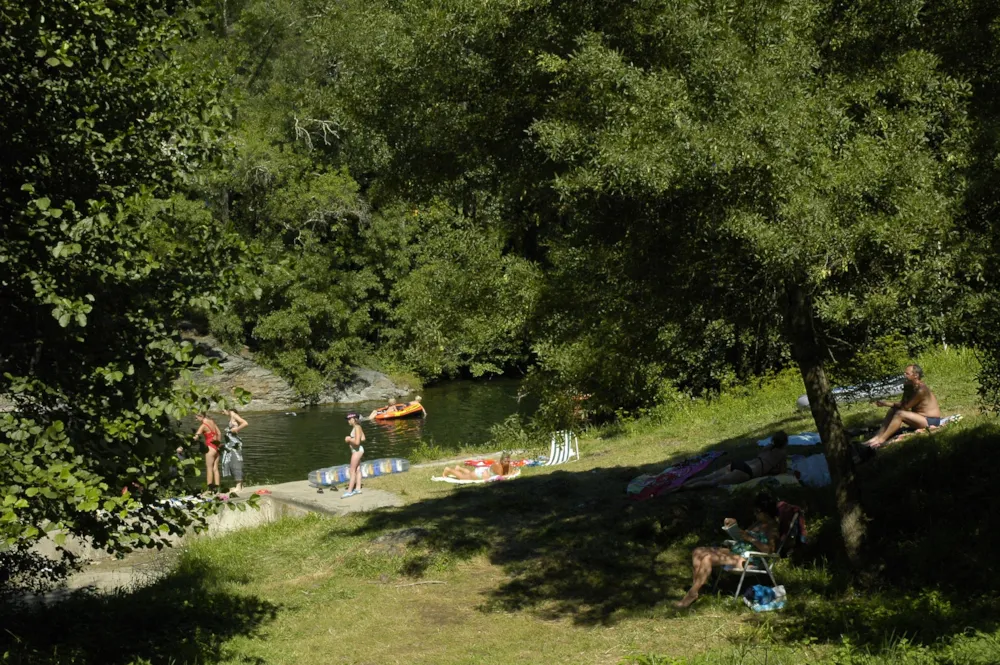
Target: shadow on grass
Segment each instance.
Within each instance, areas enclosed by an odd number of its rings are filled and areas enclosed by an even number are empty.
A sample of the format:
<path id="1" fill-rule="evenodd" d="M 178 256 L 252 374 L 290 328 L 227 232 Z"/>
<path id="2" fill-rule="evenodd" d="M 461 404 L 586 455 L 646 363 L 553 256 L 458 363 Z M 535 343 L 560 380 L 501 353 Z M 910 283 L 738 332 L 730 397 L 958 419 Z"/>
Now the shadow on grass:
<path id="1" fill-rule="evenodd" d="M 545 474 L 528 468 L 517 481 L 462 488 L 437 499 L 428 499 L 394 510 L 369 515 L 360 532 L 369 534 L 414 527 L 426 528 L 425 545 L 463 559 L 485 552 L 492 562 L 505 568 L 509 578 L 489 594 L 482 606 L 483 611 L 533 611 L 545 618 L 571 617 L 580 624 L 614 623 L 620 617 L 664 607 L 664 600 L 680 598 L 690 583 L 689 549 L 700 542 L 714 542 L 723 537 L 718 526 L 724 516 L 750 519 L 749 499 L 729 496 L 725 491 L 680 493 L 644 502 L 631 501 L 624 493 L 628 482 L 639 474 L 657 472 L 688 455 L 682 455 L 653 464 L 574 471 L 574 462 Z M 420 574 L 419 566 L 407 572 Z"/>
<path id="2" fill-rule="evenodd" d="M 276 616 L 278 607 L 259 598 L 233 594 L 222 590 L 221 573 L 196 562 L 184 561 L 180 568 L 152 585 L 135 590 L 108 594 L 78 593 L 58 602 L 28 608 L 9 605 L 0 606 L 0 651 L 5 652 L 4 664 L 121 664 L 137 662 L 181 664 L 186 663 L 209 664 L 229 659 L 223 644 L 237 635 L 252 635 L 264 624 Z M 247 663 L 260 662 L 243 659 Z"/>
<path id="3" fill-rule="evenodd" d="M 929 644 L 972 628 L 992 632 L 1000 623 L 1000 577 L 996 573 L 996 553 L 1000 551 L 1000 530 L 990 526 L 990 516 L 1000 513 L 1000 492 L 995 491 L 994 449 L 998 427 L 986 425 L 913 438 L 888 450 L 860 470 L 864 503 L 871 519 L 869 543 L 870 565 L 860 578 L 849 574 L 838 559 L 839 535 L 831 491 L 782 487 L 779 496 L 808 509 L 811 544 L 798 547 L 778 577 L 790 587 L 791 603 L 777 618 L 788 641 L 795 644 L 806 637 L 838 645 L 846 635 L 855 644 L 881 649 L 889 635 L 906 636 L 912 643 Z M 360 532 L 371 533 L 416 526 L 427 529 L 426 545 L 462 559 L 483 552 L 509 576 L 487 595 L 482 611 L 531 611 L 546 619 L 568 617 L 581 624 L 609 624 L 630 615 L 674 615 L 666 601 L 680 598 L 690 581 L 689 549 L 698 544 L 717 543 L 721 538 L 718 525 L 725 515 L 748 520 L 753 491 L 731 495 L 721 490 L 678 493 L 636 504 L 625 497 L 625 485 L 636 475 L 662 469 L 670 460 L 658 464 L 574 471 L 573 462 L 545 475 L 528 469 L 518 481 L 469 488 L 368 517 Z M 759 436 L 758 430 L 716 445 Z"/>
<path id="4" fill-rule="evenodd" d="M 794 639 L 809 635 L 821 640 L 835 641 L 846 635 L 856 644 L 879 644 L 887 635 L 904 636 L 912 643 L 928 645 L 969 629 L 993 631 L 1000 625 L 1000 580 L 996 554 L 1000 551 L 1000 531 L 993 526 L 1000 507 L 993 462 L 1000 430 L 994 423 L 911 438 L 883 450 L 874 461 L 859 468 L 863 491 L 862 499 L 869 518 L 868 565 L 861 576 L 865 592 L 823 603 L 804 603 L 789 614 L 788 635 Z"/>

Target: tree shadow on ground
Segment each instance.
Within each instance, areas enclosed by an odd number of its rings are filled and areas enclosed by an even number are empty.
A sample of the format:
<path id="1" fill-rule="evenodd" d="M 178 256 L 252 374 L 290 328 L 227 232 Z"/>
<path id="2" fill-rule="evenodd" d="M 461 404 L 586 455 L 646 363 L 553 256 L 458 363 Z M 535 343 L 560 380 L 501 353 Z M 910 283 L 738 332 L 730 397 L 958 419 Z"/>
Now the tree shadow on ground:
<path id="1" fill-rule="evenodd" d="M 61 601 L 45 604 L 0 606 L 0 651 L 6 652 L 4 663 L 49 665 L 70 663 L 112 665 L 139 662 L 182 664 L 187 663 L 207 664 L 228 660 L 224 644 L 237 635 L 253 635 L 267 622 L 275 618 L 278 607 L 257 597 L 233 594 L 223 590 L 223 574 L 200 563 L 184 561 L 178 569 L 151 585 L 132 591 L 121 591 L 108 594 L 76 593 Z"/>
<path id="2" fill-rule="evenodd" d="M 747 521 L 754 490 L 730 495 L 723 490 L 677 493 L 638 503 L 625 498 L 625 486 L 634 476 L 669 465 L 668 461 L 654 465 L 573 470 L 575 462 L 543 475 L 529 469 L 516 481 L 473 487 L 370 516 L 358 532 L 372 534 L 408 527 L 423 527 L 426 545 L 461 558 L 484 552 L 509 578 L 487 594 L 482 611 L 531 611 L 543 618 L 570 618 L 578 624 L 612 624 L 629 615 L 673 614 L 667 602 L 680 597 L 690 582 L 690 548 L 721 541 L 719 525 L 725 515 Z M 837 644 L 847 635 L 856 644 L 882 649 L 888 635 L 906 635 L 912 642 L 926 644 L 969 629 L 994 630 L 1000 621 L 1000 576 L 995 575 L 995 552 L 1000 551 L 1000 531 L 987 528 L 985 518 L 1000 509 L 1000 493 L 992 492 L 992 465 L 980 461 L 991 458 L 997 427 L 986 426 L 911 438 L 860 469 L 866 508 L 870 516 L 870 565 L 860 577 L 850 574 L 838 558 L 839 536 L 832 492 L 799 487 L 781 488 L 774 493 L 809 510 L 810 545 L 798 547 L 778 578 L 789 585 L 791 603 L 777 618 L 791 643 L 806 637 Z"/>
<path id="3" fill-rule="evenodd" d="M 535 610 L 545 617 L 571 616 L 578 623 L 607 623 L 620 611 L 635 611 L 654 607 L 670 596 L 677 596 L 688 573 L 684 566 L 666 565 L 657 559 L 675 536 L 698 531 L 706 520 L 707 504 L 680 496 L 677 501 L 636 504 L 624 497 L 625 484 L 644 470 L 633 466 L 573 472 L 565 469 L 534 476 L 527 470 L 519 480 L 465 488 L 440 498 L 428 499 L 395 510 L 373 514 L 361 529 L 364 534 L 417 526 L 427 529 L 423 544 L 463 558 L 486 552 L 493 563 L 504 567 L 510 578 L 489 594 L 482 609 L 489 611 Z"/>
<path id="4" fill-rule="evenodd" d="M 1000 504 L 992 462 L 1000 429 L 996 424 L 983 424 L 972 427 L 943 430 L 934 434 L 912 437 L 882 450 L 874 461 L 859 467 L 863 504 L 869 517 L 866 567 L 858 579 L 860 592 L 825 603 L 799 603 L 788 616 L 787 631 L 793 640 L 808 635 L 821 640 L 839 641 L 845 635 L 857 644 L 879 645 L 889 635 L 904 636 L 912 643 L 931 645 L 942 638 L 971 629 L 992 631 L 1000 624 L 1000 582 L 996 554 L 1000 549 L 1000 531 L 990 526 Z M 832 519 L 827 537 L 835 536 L 836 522 Z"/>

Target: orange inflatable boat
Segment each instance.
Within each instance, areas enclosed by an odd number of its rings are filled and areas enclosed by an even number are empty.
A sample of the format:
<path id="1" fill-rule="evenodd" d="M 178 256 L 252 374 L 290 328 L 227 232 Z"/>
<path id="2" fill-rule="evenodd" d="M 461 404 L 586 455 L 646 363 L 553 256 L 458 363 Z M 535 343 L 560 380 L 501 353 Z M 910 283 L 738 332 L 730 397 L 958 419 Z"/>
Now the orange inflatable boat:
<path id="1" fill-rule="evenodd" d="M 378 410 L 374 417 L 377 420 L 396 419 L 427 414 L 421 404 L 417 403 L 411 403 L 409 404 L 396 404 L 388 406 Z"/>

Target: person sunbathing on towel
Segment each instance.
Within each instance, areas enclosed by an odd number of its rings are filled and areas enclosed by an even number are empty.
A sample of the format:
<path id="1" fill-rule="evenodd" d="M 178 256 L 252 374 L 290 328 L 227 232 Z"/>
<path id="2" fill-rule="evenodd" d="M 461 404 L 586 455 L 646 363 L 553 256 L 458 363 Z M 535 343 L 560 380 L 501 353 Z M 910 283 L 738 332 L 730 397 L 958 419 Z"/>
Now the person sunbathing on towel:
<path id="1" fill-rule="evenodd" d="M 727 547 L 697 547 L 692 551 L 693 582 L 683 599 L 674 604 L 679 608 L 688 608 L 699 596 L 699 590 L 708 580 L 714 566 L 732 566 L 737 569 L 742 569 L 746 562 L 743 553 L 749 551 L 772 553 L 778 540 L 778 502 L 769 494 L 761 493 L 755 497 L 754 506 L 756 522 L 745 530 L 741 530 L 741 539 Z M 726 518 L 723 523 L 724 528 L 737 524 L 735 518 Z"/>
<path id="2" fill-rule="evenodd" d="M 783 431 L 778 431 L 772 437 L 772 443 L 756 457 L 746 462 L 740 461 L 732 463 L 701 478 L 689 479 L 677 489 L 685 490 L 736 484 L 742 483 L 761 476 L 778 474 L 785 470 L 787 454 L 788 435 Z"/>
<path id="3" fill-rule="evenodd" d="M 457 465 L 454 467 L 445 467 L 441 476 L 454 478 L 462 480 L 476 480 L 487 479 L 493 476 L 500 475 L 505 476 L 510 474 L 513 470 L 508 453 L 503 453 L 499 461 L 488 466 L 476 467 L 468 467 Z"/>
<path id="4" fill-rule="evenodd" d="M 894 403 L 877 400 L 875 405 L 890 408 L 878 432 L 864 444 L 877 449 L 898 432 L 904 424 L 917 429 L 941 426 L 941 413 L 937 399 L 923 380 L 923 370 L 918 364 L 910 364 L 904 372 L 906 383 L 901 401 Z"/>

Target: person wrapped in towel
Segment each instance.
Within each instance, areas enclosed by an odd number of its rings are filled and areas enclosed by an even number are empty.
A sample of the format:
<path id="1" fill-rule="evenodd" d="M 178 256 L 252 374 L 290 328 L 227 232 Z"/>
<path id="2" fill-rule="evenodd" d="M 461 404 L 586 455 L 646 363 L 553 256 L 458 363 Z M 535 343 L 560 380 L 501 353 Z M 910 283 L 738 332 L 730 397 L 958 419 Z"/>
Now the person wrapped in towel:
<path id="1" fill-rule="evenodd" d="M 504 452 L 499 461 L 488 466 L 478 467 L 465 467 L 458 465 L 451 467 L 445 467 L 442 473 L 442 477 L 447 477 L 463 480 L 482 480 L 487 479 L 493 476 L 505 476 L 509 475 L 514 471 L 514 467 L 511 462 L 509 453 Z"/>
<path id="2" fill-rule="evenodd" d="M 235 493 L 243 490 L 243 442 L 237 434 L 249 424 L 236 410 L 229 410 L 224 412 L 230 419 L 229 424 L 226 429 L 221 460 L 222 464 L 222 476 L 231 477 L 235 480 L 236 486 L 232 489 Z"/>

